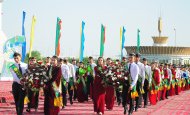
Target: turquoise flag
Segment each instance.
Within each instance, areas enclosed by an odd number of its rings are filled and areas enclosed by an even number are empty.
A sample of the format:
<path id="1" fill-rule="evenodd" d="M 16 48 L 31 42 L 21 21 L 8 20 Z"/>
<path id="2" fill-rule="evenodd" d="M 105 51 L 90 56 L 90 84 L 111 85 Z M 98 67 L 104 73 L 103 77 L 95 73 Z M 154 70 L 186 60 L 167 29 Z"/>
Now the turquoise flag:
<path id="1" fill-rule="evenodd" d="M 121 43 L 121 60 L 123 57 L 123 52 L 125 40 L 125 34 L 126 30 L 123 26 L 122 30 L 122 34 Z"/>
<path id="2" fill-rule="evenodd" d="M 100 46 L 100 56 L 103 57 L 104 51 L 105 37 L 105 26 L 103 25 L 101 25 L 101 33 Z"/>
<path id="3" fill-rule="evenodd" d="M 80 61 L 83 61 L 84 55 L 84 44 L 85 40 L 84 31 L 85 22 L 83 21 L 82 20 L 81 31 L 81 40 L 80 53 Z"/>
<path id="4" fill-rule="evenodd" d="M 137 47 L 136 52 L 139 53 L 140 49 L 140 31 L 141 30 L 137 29 Z"/>

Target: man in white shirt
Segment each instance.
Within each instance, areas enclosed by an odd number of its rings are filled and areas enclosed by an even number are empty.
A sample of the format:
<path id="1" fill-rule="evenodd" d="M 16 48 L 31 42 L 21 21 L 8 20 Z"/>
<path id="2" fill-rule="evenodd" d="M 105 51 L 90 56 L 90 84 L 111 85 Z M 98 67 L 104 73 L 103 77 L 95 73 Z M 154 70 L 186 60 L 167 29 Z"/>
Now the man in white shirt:
<path id="1" fill-rule="evenodd" d="M 10 66 L 10 71 L 13 77 L 12 91 L 13 93 L 14 100 L 15 102 L 17 115 L 22 115 L 23 113 L 24 103 L 25 91 L 23 87 L 23 82 L 21 81 L 20 80 L 26 72 L 27 66 L 27 64 L 21 62 L 21 55 L 18 53 L 14 53 L 13 57 L 14 57 L 15 62 L 14 64 Z"/>
<path id="2" fill-rule="evenodd" d="M 139 53 L 138 53 L 134 56 L 136 56 L 136 64 L 138 65 L 139 69 L 139 75 L 137 83 L 137 91 L 139 96 L 137 97 L 136 98 L 136 104 L 135 111 L 137 111 L 139 107 L 140 108 L 141 108 L 142 102 L 142 95 L 140 90 L 144 87 L 145 75 L 145 69 L 144 64 L 140 62 L 140 58 L 141 54 Z"/>
<path id="3" fill-rule="evenodd" d="M 64 105 L 63 107 L 64 109 L 66 105 L 67 107 L 67 95 L 66 97 L 67 93 L 67 89 L 69 80 L 69 66 L 64 63 L 61 64 L 62 78 L 62 90 L 63 104 Z"/>
<path id="4" fill-rule="evenodd" d="M 78 69 L 77 62 L 73 57 L 72 61 L 73 67 L 74 65 L 75 73 L 75 77 L 76 75 L 75 79 L 77 80 L 77 76 L 76 73 Z M 77 96 L 77 88 L 78 87 L 74 86 L 74 102 L 76 100 Z M 76 85 L 75 83 L 74 85 Z"/>
<path id="5" fill-rule="evenodd" d="M 68 90 L 70 103 L 72 106 L 73 102 L 72 100 L 74 91 L 74 85 L 76 82 L 76 74 L 74 66 L 70 63 L 69 63 L 67 58 L 64 59 L 64 64 L 66 64 L 69 68 L 69 74 L 68 72 L 69 75 L 68 80 L 70 80 L 66 82 L 68 82 Z"/>
<path id="6" fill-rule="evenodd" d="M 145 80 L 144 85 L 143 89 L 144 87 L 144 92 L 143 96 L 144 100 L 144 108 L 146 108 L 148 104 L 148 94 L 149 84 L 151 84 L 151 80 L 152 74 L 151 67 L 147 65 L 148 63 L 146 58 L 143 58 L 143 62 L 145 69 Z"/>
<path id="7" fill-rule="evenodd" d="M 134 99 L 132 99 L 131 94 L 133 89 L 136 88 L 138 78 L 139 70 L 138 66 L 137 65 L 134 61 L 135 61 L 135 55 L 136 54 L 132 53 L 130 54 L 129 55 L 129 62 L 128 67 L 129 71 L 128 86 L 127 84 L 128 89 L 125 89 L 128 91 L 127 98 L 129 98 L 130 102 L 130 104 L 128 114 L 131 115 L 132 115 L 134 108 Z M 124 114 L 126 114 L 127 107 L 125 105 L 124 110 Z M 123 94 L 122 94 L 123 96 L 125 95 Z"/>

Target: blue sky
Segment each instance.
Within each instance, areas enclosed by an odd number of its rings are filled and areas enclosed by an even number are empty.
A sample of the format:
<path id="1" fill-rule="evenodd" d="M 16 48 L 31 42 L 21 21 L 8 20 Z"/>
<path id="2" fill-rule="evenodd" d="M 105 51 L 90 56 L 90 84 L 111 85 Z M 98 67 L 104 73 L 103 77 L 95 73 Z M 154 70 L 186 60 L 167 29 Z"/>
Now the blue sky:
<path id="1" fill-rule="evenodd" d="M 177 46 L 189 46 L 190 42 L 190 23 L 189 25 L 190 17 L 190 10 L 189 3 L 190 5 L 190 0 L 50 0 L 5 0 L 3 4 L 3 29 L 8 38 L 10 38 L 16 35 L 21 35 L 22 10 L 25 10 L 27 14 L 25 23 L 27 42 L 27 52 L 29 48 L 29 41 L 32 18 L 33 15 L 35 15 L 37 19 L 35 30 L 35 36 L 34 45 L 33 49 L 41 52 L 43 56 L 50 56 L 54 55 L 54 47 L 56 23 L 56 18 L 59 17 L 62 19 L 62 25 L 61 50 L 61 57 L 69 56 L 73 56 L 78 57 L 79 53 L 80 41 L 80 27 L 82 20 L 86 23 L 85 26 L 85 56 L 94 55 L 99 55 L 100 38 L 101 24 L 105 24 L 106 28 L 105 56 L 114 56 L 120 54 L 120 27 L 125 25 L 126 31 L 126 40 L 125 45 L 127 46 L 136 45 L 137 31 L 138 27 L 141 31 L 141 45 L 152 45 L 153 43 L 151 36 L 158 35 L 157 24 L 158 18 L 160 15 L 160 8 L 163 21 L 163 31 L 162 35 L 168 36 L 169 40 L 168 45 L 174 45 L 174 37 L 175 35 L 174 28 L 176 28 L 177 36 Z"/>

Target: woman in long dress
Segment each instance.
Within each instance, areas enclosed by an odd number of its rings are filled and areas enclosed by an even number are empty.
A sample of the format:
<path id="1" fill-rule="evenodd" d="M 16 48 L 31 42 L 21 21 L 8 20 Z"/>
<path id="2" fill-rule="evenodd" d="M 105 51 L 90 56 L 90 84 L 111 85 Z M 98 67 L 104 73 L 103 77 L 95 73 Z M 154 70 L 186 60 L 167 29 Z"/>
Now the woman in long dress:
<path id="1" fill-rule="evenodd" d="M 99 57 L 98 60 L 98 65 L 94 68 L 95 72 L 94 87 L 93 92 L 94 90 L 94 112 L 98 112 L 96 113 L 100 115 L 104 114 L 105 100 L 105 88 L 103 80 L 104 76 L 105 78 L 104 71 L 108 68 L 104 65 L 104 61 L 102 57 Z"/>
<path id="2" fill-rule="evenodd" d="M 87 79 L 87 72 L 85 68 L 84 69 L 84 65 L 81 61 L 80 64 L 80 65 L 77 72 L 78 77 L 77 80 L 77 96 L 78 102 L 82 102 L 81 103 L 88 100 L 87 89 L 86 85 Z"/>
<path id="3" fill-rule="evenodd" d="M 48 75 L 50 78 L 50 79 L 46 84 L 46 86 L 44 90 L 45 97 L 44 106 L 44 111 L 45 115 L 58 115 L 58 113 L 59 113 L 62 101 L 61 94 L 61 68 L 57 66 L 58 57 L 57 56 L 53 56 L 51 60 L 51 64 L 52 64 L 48 69 Z"/>

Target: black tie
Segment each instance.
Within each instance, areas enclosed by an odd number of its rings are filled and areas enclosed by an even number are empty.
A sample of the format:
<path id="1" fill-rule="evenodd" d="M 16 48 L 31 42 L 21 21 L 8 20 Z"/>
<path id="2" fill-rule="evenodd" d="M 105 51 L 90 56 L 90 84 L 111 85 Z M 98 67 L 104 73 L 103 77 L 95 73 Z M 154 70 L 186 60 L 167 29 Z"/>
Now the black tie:
<path id="1" fill-rule="evenodd" d="M 130 67 L 131 69 L 131 64 L 129 64 L 129 73 L 131 73 Z"/>
<path id="2" fill-rule="evenodd" d="M 20 65 L 21 64 L 17 64 L 19 65 L 19 70 L 22 75 L 22 69 Z"/>

